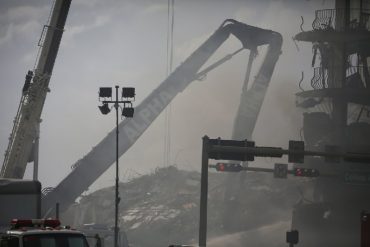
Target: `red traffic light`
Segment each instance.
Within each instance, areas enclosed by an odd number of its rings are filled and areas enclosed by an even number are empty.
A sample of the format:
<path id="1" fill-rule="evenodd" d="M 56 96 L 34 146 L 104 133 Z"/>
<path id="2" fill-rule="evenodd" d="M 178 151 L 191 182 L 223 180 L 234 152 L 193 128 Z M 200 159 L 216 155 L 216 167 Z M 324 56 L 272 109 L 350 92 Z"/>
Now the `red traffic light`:
<path id="1" fill-rule="evenodd" d="M 300 168 L 296 168 L 295 171 L 295 176 L 302 176 L 303 174 L 302 169 Z"/>
<path id="2" fill-rule="evenodd" d="M 216 166 L 216 170 L 219 171 L 224 171 L 225 169 L 225 165 L 222 163 L 218 163 Z"/>
<path id="3" fill-rule="evenodd" d="M 303 177 L 318 177 L 319 175 L 319 171 L 317 169 L 307 168 L 295 168 L 294 171 L 294 176 Z"/>
<path id="4" fill-rule="evenodd" d="M 226 172 L 241 172 L 239 171 L 243 170 L 243 168 L 240 164 L 224 163 L 217 163 L 215 167 L 217 171 Z"/>

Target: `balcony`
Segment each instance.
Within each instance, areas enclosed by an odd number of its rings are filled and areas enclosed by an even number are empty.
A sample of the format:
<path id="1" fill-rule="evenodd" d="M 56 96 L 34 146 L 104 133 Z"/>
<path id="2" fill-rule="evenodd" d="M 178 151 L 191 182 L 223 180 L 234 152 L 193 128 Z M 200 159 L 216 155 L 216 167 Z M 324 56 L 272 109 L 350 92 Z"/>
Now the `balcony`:
<path id="1" fill-rule="evenodd" d="M 320 67 L 316 67 L 314 70 L 314 74 L 311 80 L 311 85 L 313 89 L 317 90 L 331 88 L 340 88 L 342 87 L 336 82 L 340 82 L 341 73 L 336 72 L 341 70 L 333 68 L 329 71 L 328 69 Z M 369 67 L 357 66 L 351 66 L 346 69 L 346 83 L 345 87 L 350 88 L 355 88 L 359 89 L 362 88 L 366 88 L 368 83 L 370 82 L 369 73 Z"/>
<path id="2" fill-rule="evenodd" d="M 370 31 L 370 9 L 351 9 L 346 13 L 345 9 L 324 9 L 315 11 L 315 19 L 312 24 L 314 30 L 328 31 L 330 30 L 335 31 L 349 31 L 353 30 L 360 31 L 358 30 L 366 31 Z M 344 24 L 346 19 L 349 19 L 347 29 Z M 348 18 L 346 18 L 346 14 L 349 14 Z"/>

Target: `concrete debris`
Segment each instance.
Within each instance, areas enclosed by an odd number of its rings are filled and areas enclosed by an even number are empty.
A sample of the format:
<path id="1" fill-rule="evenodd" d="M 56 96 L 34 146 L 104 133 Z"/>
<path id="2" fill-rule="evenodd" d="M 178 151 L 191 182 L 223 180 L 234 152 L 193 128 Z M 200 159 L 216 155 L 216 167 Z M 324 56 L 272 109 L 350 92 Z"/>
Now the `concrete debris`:
<path id="1" fill-rule="evenodd" d="M 198 239 L 200 185 L 200 174 L 196 172 L 178 170 L 175 166 L 156 169 L 152 174 L 142 176 L 134 179 L 129 182 L 120 184 L 120 228 L 126 232 L 130 246 L 141 247 L 151 246 L 152 247 L 167 246 L 171 244 L 196 244 Z M 246 231 L 290 220 L 292 206 L 300 197 L 294 181 L 272 179 L 272 174 L 248 173 L 242 185 L 245 193 L 232 198 L 224 199 L 225 190 L 224 185 L 225 173 L 209 172 L 208 228 L 208 235 L 210 239 L 216 237 L 235 232 Z M 72 206 L 64 216 L 68 220 L 75 226 L 93 222 L 99 224 L 114 225 L 114 187 L 103 189 L 82 197 L 79 202 Z M 231 219 L 238 222 L 238 229 L 225 229 L 224 224 L 226 214 L 224 204 L 229 202 L 235 205 L 234 209 L 240 212 L 237 219 Z M 285 231 L 290 229 L 281 229 L 281 234 L 285 236 Z"/>

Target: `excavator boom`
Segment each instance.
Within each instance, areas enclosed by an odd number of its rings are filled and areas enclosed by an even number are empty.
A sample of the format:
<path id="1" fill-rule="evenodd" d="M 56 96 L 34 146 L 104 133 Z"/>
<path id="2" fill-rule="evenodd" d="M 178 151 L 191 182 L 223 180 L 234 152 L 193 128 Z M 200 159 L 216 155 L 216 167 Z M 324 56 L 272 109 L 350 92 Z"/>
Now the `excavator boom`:
<path id="1" fill-rule="evenodd" d="M 123 121 L 119 125 L 119 136 L 120 140 L 119 155 L 124 154 L 135 142 L 173 99 L 176 95 L 182 91 L 193 81 L 199 78 L 200 73 L 199 69 L 207 62 L 210 57 L 228 38 L 232 34 L 239 39 L 245 49 L 255 49 L 258 45 L 269 44 L 271 37 L 281 38 L 280 34 L 275 32 L 247 25 L 234 20 L 226 20 L 214 33 L 179 66 L 150 94 L 146 97 L 136 109 L 134 117 Z M 66 209 L 78 197 L 104 172 L 114 163 L 115 157 L 115 131 L 113 130 L 85 156 L 72 166 L 75 169 L 51 191 L 43 199 L 43 209 L 44 213 L 50 212 L 56 203 L 60 203 L 61 209 Z M 273 60 L 270 65 L 275 65 L 276 60 Z M 266 37 L 270 38 L 266 43 Z M 277 53 L 280 53 L 280 48 Z"/>
<path id="2" fill-rule="evenodd" d="M 265 33 L 258 36 L 259 44 L 267 44 L 268 46 L 266 55 L 255 78 L 253 83 L 248 90 L 247 87 L 248 83 L 247 80 L 243 86 L 239 105 L 233 127 L 232 139 L 239 140 L 251 139 L 258 117 L 263 102 L 277 61 L 281 53 L 282 42 L 282 38 L 281 34 L 272 31 L 269 33 Z"/>

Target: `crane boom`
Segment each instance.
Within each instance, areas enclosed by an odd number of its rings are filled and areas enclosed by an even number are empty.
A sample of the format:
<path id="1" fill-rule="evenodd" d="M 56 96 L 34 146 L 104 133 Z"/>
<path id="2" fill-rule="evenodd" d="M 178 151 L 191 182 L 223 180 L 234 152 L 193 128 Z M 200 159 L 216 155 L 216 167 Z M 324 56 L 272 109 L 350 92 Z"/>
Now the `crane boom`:
<path id="1" fill-rule="evenodd" d="M 0 177 L 7 178 L 23 178 L 28 160 L 32 162 L 32 148 L 38 134 L 38 127 L 41 120 L 41 114 L 47 94 L 50 79 L 59 47 L 71 1 L 72 0 L 56 0 L 53 9 L 49 25 L 44 27 L 39 44 L 41 47 L 41 51 L 34 74 L 31 70 L 27 73 L 21 99 L 9 141 L 0 175 Z"/>
<path id="2" fill-rule="evenodd" d="M 234 20 L 226 20 L 211 36 L 165 79 L 151 94 L 146 97 L 136 109 L 136 113 L 133 118 L 126 119 L 119 124 L 119 136 L 120 140 L 119 153 L 121 155 L 127 151 L 165 108 L 177 94 L 184 90 L 189 84 L 204 73 L 197 71 L 204 65 L 209 58 L 227 39 L 232 34 L 241 41 L 243 48 L 252 50 L 261 45 L 268 44 L 273 37 L 281 41 L 281 35 L 275 32 L 255 27 L 238 22 Z M 43 209 L 44 213 L 48 212 L 58 201 L 61 205 L 62 209 L 66 209 L 83 192 L 104 172 L 113 164 L 115 157 L 115 131 L 113 130 L 86 155 L 75 164 L 73 166 L 74 170 L 43 198 Z M 267 73 L 266 78 L 268 82 L 272 74 Z M 276 59 L 270 63 L 275 65 Z M 271 38 L 266 41 L 267 36 Z M 216 64 L 213 68 L 220 64 Z M 280 48 L 278 52 L 280 55 Z"/>

